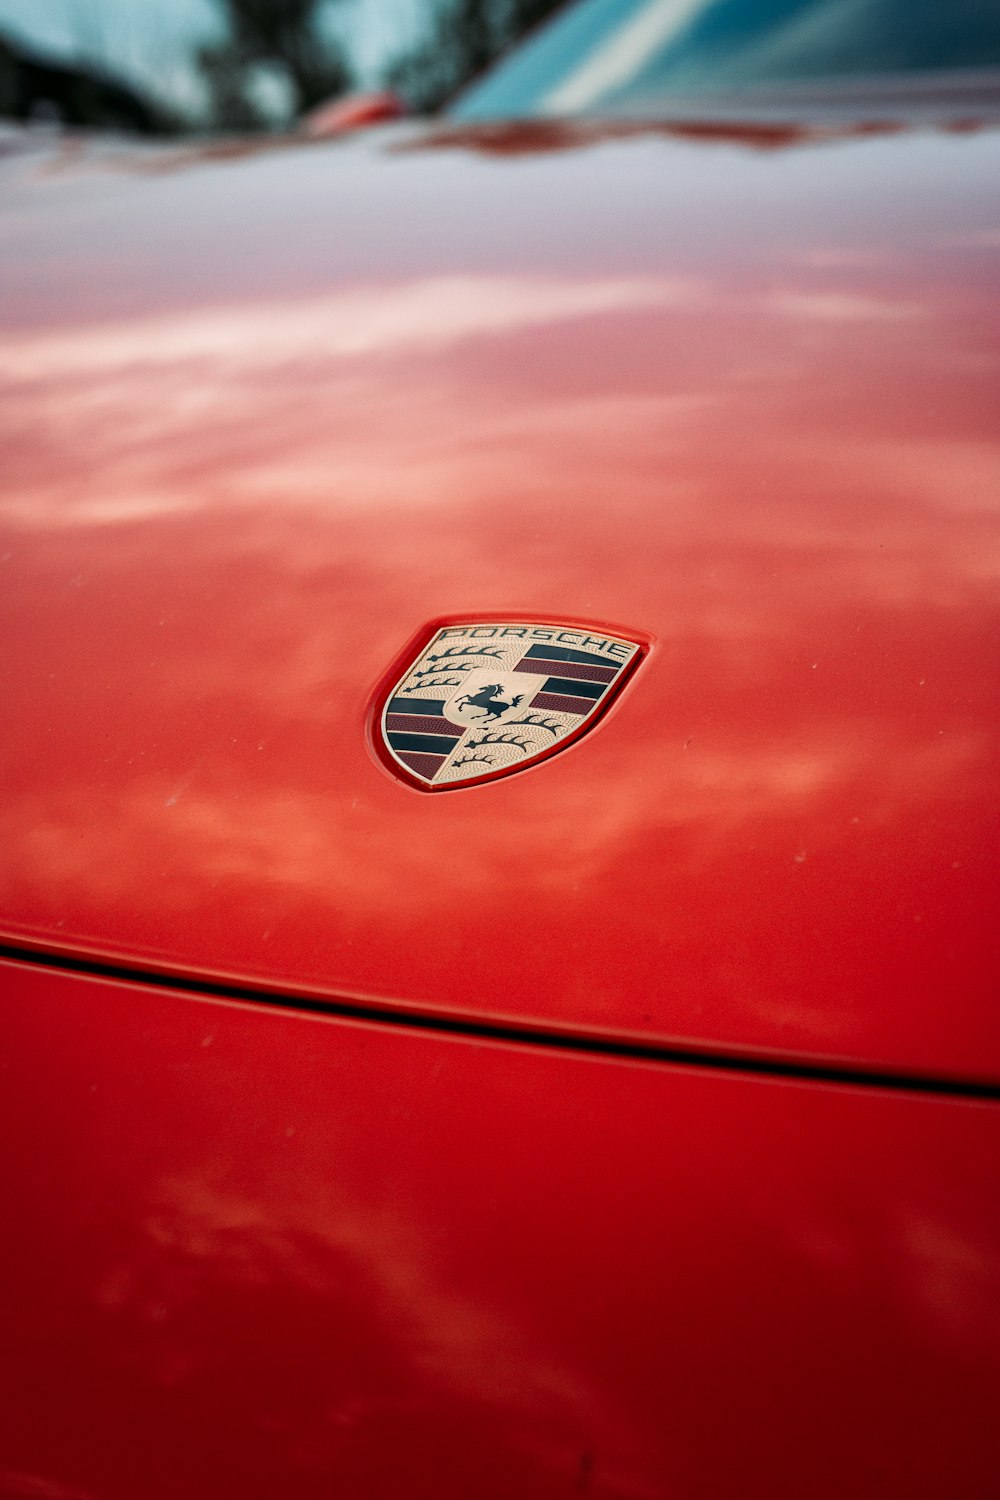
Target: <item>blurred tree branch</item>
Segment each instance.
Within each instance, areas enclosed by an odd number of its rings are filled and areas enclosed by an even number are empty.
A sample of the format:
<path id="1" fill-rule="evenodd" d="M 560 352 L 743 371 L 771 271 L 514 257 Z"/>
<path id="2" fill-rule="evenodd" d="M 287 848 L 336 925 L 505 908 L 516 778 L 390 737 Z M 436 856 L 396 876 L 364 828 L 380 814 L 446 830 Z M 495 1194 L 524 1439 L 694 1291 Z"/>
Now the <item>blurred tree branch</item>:
<path id="1" fill-rule="evenodd" d="M 518 39 L 558 8 L 564 0 L 439 0 L 424 38 L 410 51 L 396 58 L 388 67 L 385 81 L 418 113 L 429 113 L 439 108 L 467 82 L 492 63 Z"/>
<path id="2" fill-rule="evenodd" d="M 219 0 L 227 23 L 228 34 L 222 41 L 200 49 L 197 60 L 210 90 L 215 124 L 220 128 L 242 130 L 260 128 L 266 123 L 253 96 L 254 71 L 263 67 L 277 69 L 288 80 L 296 116 L 345 92 L 352 84 L 351 70 L 343 49 L 321 32 L 317 23 L 322 0 Z"/>

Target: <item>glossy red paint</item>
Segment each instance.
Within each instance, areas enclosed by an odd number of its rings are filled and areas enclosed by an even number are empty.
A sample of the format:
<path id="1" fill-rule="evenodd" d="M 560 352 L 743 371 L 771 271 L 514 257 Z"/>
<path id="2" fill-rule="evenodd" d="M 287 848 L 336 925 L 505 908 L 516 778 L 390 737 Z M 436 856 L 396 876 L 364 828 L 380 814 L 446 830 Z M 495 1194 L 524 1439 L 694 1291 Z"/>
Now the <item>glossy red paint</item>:
<path id="1" fill-rule="evenodd" d="M 406 114 L 406 107 L 400 97 L 391 91 L 375 90 L 351 94 L 315 108 L 304 119 L 302 129 L 307 136 L 318 139 L 342 134 L 399 119 Z"/>
<path id="2" fill-rule="evenodd" d="M 474 132 L 443 150 L 402 126 L 397 136 L 213 158 L 35 153 L 5 161 L 4 280 L 11 312 L 4 371 L 3 621 L 2 914 L 8 940 L 268 986 L 756 1055 L 786 1054 L 960 1078 L 1000 1078 L 998 1023 L 998 445 L 996 130 L 919 130 L 780 145 L 635 132 L 618 138 L 561 130 L 556 149 L 478 150 Z M 366 711 L 400 643 L 437 616 L 508 612 L 635 623 L 654 639 L 642 671 L 592 734 L 553 760 L 491 785 L 428 798 L 384 775 L 366 746 Z"/>
<path id="3" fill-rule="evenodd" d="M 975 1498 L 990 1494 L 999 1455 L 994 1396 L 999 1375 L 995 1281 L 1000 1235 L 995 1188 L 1000 1112 L 992 1105 L 600 1059 L 218 1002 L 0 965 L 5 997 L 1 1285 L 19 1290 L 6 1315 L 0 1408 L 0 1495 L 93 1500 L 412 1496 L 540 1500 L 559 1495 L 843 1500 L 843 1495 Z"/>

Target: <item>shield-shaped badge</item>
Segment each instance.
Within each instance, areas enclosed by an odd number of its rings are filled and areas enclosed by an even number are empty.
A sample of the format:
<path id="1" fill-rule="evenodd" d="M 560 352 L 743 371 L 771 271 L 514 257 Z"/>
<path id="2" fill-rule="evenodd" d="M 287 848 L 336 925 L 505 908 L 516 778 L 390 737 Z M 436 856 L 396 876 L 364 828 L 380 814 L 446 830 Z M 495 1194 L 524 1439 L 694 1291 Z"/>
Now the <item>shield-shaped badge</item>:
<path id="1" fill-rule="evenodd" d="M 594 628 L 537 623 L 485 621 L 444 626 L 426 644 L 384 700 L 376 729 L 388 764 L 405 780 L 430 791 L 494 779 L 518 771 L 563 748 L 591 727 L 615 696 L 642 655 L 641 644 Z"/>

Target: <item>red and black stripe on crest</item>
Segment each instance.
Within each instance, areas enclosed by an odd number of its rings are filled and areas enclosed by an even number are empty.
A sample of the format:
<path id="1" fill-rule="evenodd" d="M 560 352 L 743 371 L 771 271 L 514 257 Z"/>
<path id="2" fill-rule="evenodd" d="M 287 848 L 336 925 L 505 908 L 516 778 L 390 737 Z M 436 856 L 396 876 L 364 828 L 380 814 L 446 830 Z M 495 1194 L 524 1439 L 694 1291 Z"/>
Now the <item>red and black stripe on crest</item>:
<path id="1" fill-rule="evenodd" d="M 531 647 L 514 669 L 518 672 L 539 674 L 545 678 L 531 702 L 530 707 L 582 716 L 591 713 L 615 681 L 624 663 L 614 664 L 606 657 L 581 650 L 540 643 Z"/>
<path id="2" fill-rule="evenodd" d="M 397 697 L 391 699 L 387 706 L 385 722 L 387 740 L 399 759 L 411 770 L 424 779 L 432 780 L 465 731 L 443 717 L 444 700 Z"/>

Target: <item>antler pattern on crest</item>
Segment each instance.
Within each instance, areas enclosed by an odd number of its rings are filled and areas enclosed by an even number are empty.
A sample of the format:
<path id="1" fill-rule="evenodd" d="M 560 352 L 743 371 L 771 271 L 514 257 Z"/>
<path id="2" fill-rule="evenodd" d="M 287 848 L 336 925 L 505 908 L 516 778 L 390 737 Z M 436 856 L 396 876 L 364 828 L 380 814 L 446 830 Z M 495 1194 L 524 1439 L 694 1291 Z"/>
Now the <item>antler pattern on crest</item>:
<path id="1" fill-rule="evenodd" d="M 467 646 L 456 646 L 426 658 L 428 663 L 439 662 L 446 662 L 446 670 L 456 669 L 458 657 L 487 657 L 496 660 L 502 660 L 504 654 L 500 648 L 479 648 Z M 467 670 L 475 669 L 468 666 Z"/>
<path id="2" fill-rule="evenodd" d="M 557 738 L 560 731 L 564 726 L 552 718 L 538 714 L 529 713 L 520 718 L 507 721 L 509 728 L 517 725 L 541 729 Z"/>
<path id="3" fill-rule="evenodd" d="M 523 753 L 527 753 L 532 747 L 530 740 L 504 729 L 486 730 L 481 737 L 468 740 L 463 748 L 463 752 L 479 749 L 484 746 L 494 746 L 507 745 L 518 749 Z"/>

